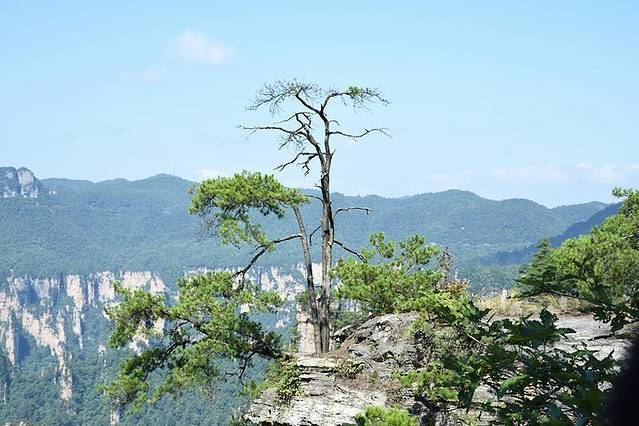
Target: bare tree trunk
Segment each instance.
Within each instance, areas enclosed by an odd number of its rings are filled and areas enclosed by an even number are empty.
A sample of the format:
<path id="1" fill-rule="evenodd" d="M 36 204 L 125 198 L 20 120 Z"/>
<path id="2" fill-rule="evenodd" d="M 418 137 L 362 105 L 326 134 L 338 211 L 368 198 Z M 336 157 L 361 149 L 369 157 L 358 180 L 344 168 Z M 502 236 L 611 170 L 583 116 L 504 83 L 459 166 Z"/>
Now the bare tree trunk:
<path id="1" fill-rule="evenodd" d="M 311 321 L 313 325 L 314 335 L 315 352 L 321 352 L 323 347 L 322 342 L 322 336 L 320 330 L 320 324 L 319 317 L 317 296 L 314 283 L 314 278 L 312 266 L 312 260 L 310 252 L 309 242 L 304 223 L 298 205 L 292 205 L 296 218 L 299 227 L 306 271 L 307 288 Z"/>
<path id="2" fill-rule="evenodd" d="M 330 275 L 332 267 L 332 251 L 334 239 L 334 228 L 333 217 L 330 194 L 330 182 L 329 178 L 330 164 L 330 157 L 326 161 L 326 170 L 323 171 L 321 179 L 322 202 L 323 208 L 321 221 L 322 235 L 322 274 L 321 291 L 319 301 L 319 321 L 322 344 L 321 352 L 328 352 L 330 349 L 330 303 L 331 281 Z M 330 152 L 326 155 L 330 156 Z"/>

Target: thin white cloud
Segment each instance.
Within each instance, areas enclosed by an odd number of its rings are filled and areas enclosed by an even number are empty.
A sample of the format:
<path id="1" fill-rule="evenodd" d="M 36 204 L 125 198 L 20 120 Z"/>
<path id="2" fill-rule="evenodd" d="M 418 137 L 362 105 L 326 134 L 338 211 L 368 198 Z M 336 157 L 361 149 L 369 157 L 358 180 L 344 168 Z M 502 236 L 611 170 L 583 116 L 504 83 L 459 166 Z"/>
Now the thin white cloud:
<path id="1" fill-rule="evenodd" d="M 593 168 L 592 164 L 585 162 L 579 162 L 576 166 L 578 169 L 583 170 L 592 170 Z"/>
<path id="2" fill-rule="evenodd" d="M 588 179 L 595 182 L 607 184 L 622 184 L 626 182 L 630 179 L 639 175 L 639 164 L 634 163 L 623 165 L 618 165 L 614 163 L 607 163 L 595 166 L 588 163 L 577 163 L 577 169 L 582 172 L 582 176 L 584 176 Z"/>
<path id="3" fill-rule="evenodd" d="M 623 174 L 616 164 L 605 164 L 592 170 L 594 179 L 597 181 L 604 183 L 612 183 L 620 181 L 623 177 Z"/>
<path id="4" fill-rule="evenodd" d="M 215 40 L 206 34 L 195 31 L 191 29 L 187 29 L 169 42 L 168 51 L 174 56 L 191 63 L 201 63 L 215 65 L 222 63 L 228 57 L 229 48 L 222 43 Z"/>
<path id="5" fill-rule="evenodd" d="M 201 169 L 196 172 L 196 174 L 200 180 L 203 180 L 216 178 L 221 177 L 225 177 L 229 176 L 227 173 L 217 169 Z"/>
<path id="6" fill-rule="evenodd" d="M 532 183 L 537 182 L 556 183 L 565 182 L 567 178 L 566 174 L 558 168 L 553 166 L 523 166 L 525 167 L 509 168 L 500 168 L 491 170 L 491 174 L 498 179 L 510 182 L 527 182 Z"/>

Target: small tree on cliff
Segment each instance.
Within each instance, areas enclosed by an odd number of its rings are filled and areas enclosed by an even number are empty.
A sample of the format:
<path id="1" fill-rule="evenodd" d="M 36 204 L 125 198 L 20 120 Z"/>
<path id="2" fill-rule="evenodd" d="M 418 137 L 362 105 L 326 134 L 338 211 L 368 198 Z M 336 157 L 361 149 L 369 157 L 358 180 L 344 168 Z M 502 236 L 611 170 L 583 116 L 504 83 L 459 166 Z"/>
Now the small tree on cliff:
<path id="1" fill-rule="evenodd" d="M 386 133 L 383 128 L 373 128 L 354 133 L 342 130 L 339 123 L 329 111 L 331 104 L 338 102 L 357 108 L 367 108 L 369 104 L 378 103 L 386 106 L 389 102 L 375 89 L 351 86 L 343 90 L 323 89 L 314 84 L 292 81 L 265 85 L 258 93 L 254 102 L 248 109 L 255 110 L 267 107 L 272 116 L 282 113 L 285 109 L 289 111 L 283 120 L 268 125 L 241 127 L 251 132 L 273 132 L 280 137 L 279 149 L 289 148 L 294 151 L 290 160 L 276 167 L 280 172 L 293 165 L 300 167 L 306 177 L 314 165 L 319 166 L 320 176 L 316 186 L 321 192 L 319 199 L 322 209 L 319 225 L 311 234 L 307 234 L 298 208 L 293 207 L 298 222 L 305 262 L 310 315 L 315 331 L 315 344 L 317 353 L 329 351 L 330 338 L 329 317 L 330 310 L 331 270 L 333 263 L 333 247 L 336 243 L 348 252 L 355 253 L 335 238 L 335 218 L 338 213 L 353 210 L 368 210 L 361 207 L 342 208 L 333 210 L 331 192 L 331 173 L 334 154 L 333 141 L 337 138 L 344 138 L 357 141 L 373 133 Z M 310 239 L 316 230 L 321 232 L 321 272 L 319 296 L 316 292 L 310 250 Z"/>
<path id="2" fill-rule="evenodd" d="M 383 129 L 366 129 L 359 133 L 351 133 L 341 130 L 336 120 L 329 115 L 328 109 L 332 102 L 339 101 L 359 108 L 375 102 L 386 104 L 386 100 L 374 89 L 351 87 L 345 90 L 323 90 L 314 85 L 294 81 L 265 86 L 258 94 L 252 109 L 267 107 L 274 115 L 290 104 L 298 107 L 282 121 L 266 126 L 243 127 L 251 132 L 274 131 L 282 136 L 280 148 L 289 147 L 295 150 L 292 158 L 275 169 L 282 170 L 292 165 L 298 165 L 306 175 L 316 163 L 319 167 L 320 177 L 317 186 L 322 194 L 317 197 L 322 206 L 318 227 L 308 234 L 299 207 L 312 199 L 297 190 L 285 187 L 272 176 L 259 173 L 241 172 L 233 176 L 207 180 L 194 189 L 189 213 L 201 215 L 205 231 L 218 237 L 221 243 L 238 246 L 248 244 L 255 247 L 252 257 L 244 267 L 234 272 L 219 271 L 183 278 L 178 281 L 178 298 L 170 304 L 162 296 L 138 289 L 130 290 L 115 286 L 122 299 L 118 304 L 104 308 L 115 325 L 109 344 L 113 347 L 125 347 L 141 338 L 148 338 L 148 344 L 140 353 L 132 354 L 121 364 L 118 377 L 103 386 L 103 390 L 117 408 L 132 406 L 139 409 L 143 403 L 156 401 L 166 394 L 178 395 L 185 390 L 196 388 L 215 392 L 220 382 L 231 376 L 243 376 L 255 357 L 277 359 L 283 355 L 278 334 L 265 328 L 256 314 L 273 312 L 282 302 L 278 294 L 272 291 L 263 291 L 245 277 L 261 257 L 285 241 L 299 240 L 305 265 L 309 307 L 315 331 L 315 349 L 319 352 L 328 351 L 332 256 L 334 243 L 355 254 L 335 238 L 335 218 L 338 213 L 361 208 L 357 207 L 333 209 L 330 188 L 330 175 L 334 152 L 332 140 L 338 137 L 356 140 Z M 269 236 L 255 219 L 255 215 L 283 217 L 287 210 L 294 212 L 299 232 L 281 236 Z M 319 295 L 316 290 L 312 267 L 311 238 L 316 231 L 321 231 L 321 258 L 322 272 Z"/>

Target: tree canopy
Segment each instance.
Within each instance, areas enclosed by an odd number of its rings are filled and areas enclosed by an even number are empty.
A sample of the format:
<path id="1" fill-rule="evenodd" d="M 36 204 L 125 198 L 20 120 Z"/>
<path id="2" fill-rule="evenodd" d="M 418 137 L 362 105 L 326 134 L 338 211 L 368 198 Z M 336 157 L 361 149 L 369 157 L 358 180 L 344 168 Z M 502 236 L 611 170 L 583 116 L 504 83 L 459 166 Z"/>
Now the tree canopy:
<path id="1" fill-rule="evenodd" d="M 123 347 L 135 342 L 147 340 L 141 351 L 129 357 L 121 366 L 118 377 L 102 388 L 118 410 L 130 406 L 135 410 L 140 408 L 144 403 L 157 401 L 166 394 L 178 395 L 194 388 L 214 394 L 219 384 L 230 376 L 242 376 L 256 356 L 274 360 L 281 354 L 280 337 L 276 332 L 265 330 L 260 322 L 255 319 L 255 314 L 273 312 L 281 303 L 281 296 L 277 292 L 260 290 L 255 286 L 244 283 L 238 284 L 231 272 L 212 272 L 180 279 L 178 283 L 179 296 L 176 302 L 170 306 L 161 297 L 139 289 L 133 291 L 118 287 L 118 293 L 122 295 L 122 302 L 106 308 L 107 315 L 115 322 L 115 328 L 109 342 L 110 347 Z"/>
<path id="2" fill-rule="evenodd" d="M 639 192 L 635 190 L 627 190 L 615 189 L 614 194 L 624 200 L 618 213 L 608 218 L 588 235 L 568 240 L 556 249 L 551 249 L 547 243 L 543 242 L 531 265 L 525 268 L 518 281 L 525 296 L 531 297 L 542 294 L 547 294 L 581 300 L 587 303 L 587 311 L 592 313 L 596 319 L 611 324 L 613 332 L 619 331 L 626 325 L 639 321 Z"/>

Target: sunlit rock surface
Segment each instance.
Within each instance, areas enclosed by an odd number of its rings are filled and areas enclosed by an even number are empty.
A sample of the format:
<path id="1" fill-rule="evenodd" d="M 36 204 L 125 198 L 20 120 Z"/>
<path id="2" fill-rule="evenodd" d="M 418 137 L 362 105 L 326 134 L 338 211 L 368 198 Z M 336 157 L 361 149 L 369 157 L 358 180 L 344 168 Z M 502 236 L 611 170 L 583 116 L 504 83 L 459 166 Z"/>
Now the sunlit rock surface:
<path id="1" fill-rule="evenodd" d="M 434 418 L 420 401 L 415 400 L 410 391 L 402 388 L 393 377 L 424 364 L 427 348 L 417 335 L 411 332 L 409 324 L 419 316 L 413 313 L 403 314 L 390 314 L 371 319 L 355 329 L 341 331 L 339 338 L 344 340 L 340 349 L 323 355 L 299 354 L 296 360 L 300 373 L 300 385 L 296 396 L 288 404 L 279 400 L 276 389 L 268 389 L 251 404 L 245 418 L 251 424 L 265 426 L 269 425 L 288 426 L 298 425 L 315 426 L 334 426 L 355 423 L 355 415 L 363 411 L 368 406 L 401 406 L 420 419 L 421 424 L 434 424 L 438 425 L 457 424 L 450 415 L 440 413 Z M 614 351 L 615 358 L 623 356 L 625 345 L 623 340 L 600 337 L 609 334 L 609 328 L 587 316 L 568 316 L 560 319 L 558 326 L 572 328 L 576 332 L 560 346 L 567 350 L 571 345 L 584 343 L 603 357 Z M 478 389 L 478 398 L 491 398 L 489 392 L 485 389 Z"/>
<path id="2" fill-rule="evenodd" d="M 400 315 L 387 315 L 369 320 L 355 330 L 338 350 L 319 356 L 308 354 L 300 354 L 296 360 L 300 373 L 300 385 L 297 395 L 288 403 L 282 405 L 275 390 L 269 389 L 249 407 L 249 411 L 245 418 L 250 423 L 260 425 L 306 425 L 310 426 L 355 424 L 355 415 L 371 405 L 383 406 L 399 403 L 403 405 L 411 405 L 410 396 L 404 395 L 393 376 L 397 372 L 406 371 L 421 360 L 421 355 L 412 343 L 413 338 L 408 331 L 409 324 L 416 318 L 417 314 L 404 314 Z"/>
<path id="3" fill-rule="evenodd" d="M 56 382 L 61 400 L 69 400 L 73 392 L 72 374 L 68 365 L 72 356 L 68 346 L 77 344 L 82 350 L 84 342 L 85 315 L 88 310 L 95 309 L 101 310 L 105 302 L 114 302 L 113 282 L 118 278 L 127 289 L 142 288 L 161 294 L 167 289 L 160 277 L 149 272 L 127 272 L 117 275 L 105 272 L 85 276 L 69 275 L 53 278 L 9 277 L 0 287 L 0 348 L 12 366 L 18 367 L 23 354 L 29 352 L 28 341 L 33 341 L 36 346 L 46 347 L 57 363 L 57 373 Z"/>
<path id="4" fill-rule="evenodd" d="M 0 197 L 5 198 L 19 197 L 28 198 L 36 198 L 41 194 L 42 186 L 40 182 L 29 169 L 23 167 L 16 169 L 12 167 L 0 167 Z"/>

